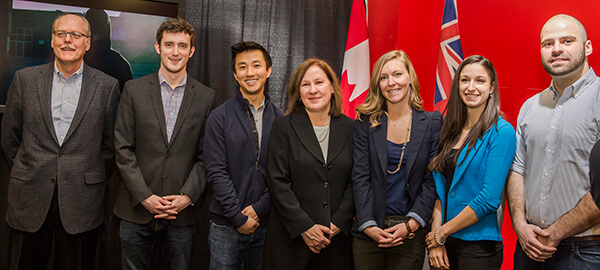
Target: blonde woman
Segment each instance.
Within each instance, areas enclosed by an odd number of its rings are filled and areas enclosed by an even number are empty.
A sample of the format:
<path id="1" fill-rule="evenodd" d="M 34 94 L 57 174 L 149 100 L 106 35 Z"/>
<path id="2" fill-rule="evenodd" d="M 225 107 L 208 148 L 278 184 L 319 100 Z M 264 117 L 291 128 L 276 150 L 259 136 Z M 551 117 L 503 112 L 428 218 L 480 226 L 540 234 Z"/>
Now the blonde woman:
<path id="1" fill-rule="evenodd" d="M 354 162 L 352 177 L 356 210 L 356 216 L 353 228 L 353 255 L 356 269 L 421 269 L 425 254 L 425 245 L 423 228 L 430 217 L 436 197 L 432 175 L 427 169 L 428 163 L 437 152 L 438 139 L 442 117 L 439 112 L 427 112 L 423 110 L 416 73 L 406 53 L 402 51 L 390 51 L 379 58 L 374 67 L 368 95 L 365 103 L 357 108 L 358 116 L 354 131 Z"/>

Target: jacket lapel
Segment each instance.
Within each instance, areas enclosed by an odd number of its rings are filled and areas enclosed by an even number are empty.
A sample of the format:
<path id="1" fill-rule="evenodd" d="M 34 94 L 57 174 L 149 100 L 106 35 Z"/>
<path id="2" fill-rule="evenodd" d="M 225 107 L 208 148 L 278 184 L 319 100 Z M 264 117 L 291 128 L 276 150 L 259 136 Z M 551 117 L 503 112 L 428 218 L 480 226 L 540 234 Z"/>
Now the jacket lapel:
<path id="1" fill-rule="evenodd" d="M 291 123 L 294 130 L 304 147 L 317 159 L 322 163 L 325 164 L 324 158 L 321 149 L 319 145 L 311 123 L 309 118 L 305 110 L 301 109 L 300 111 L 296 112 L 291 115 Z"/>
<path id="2" fill-rule="evenodd" d="M 343 148 L 346 143 L 348 137 L 347 134 L 354 131 L 349 130 L 349 125 L 346 124 L 342 119 L 343 116 L 341 115 L 337 117 L 331 117 L 330 124 L 330 133 L 328 149 L 328 163 L 335 159 L 339 154 Z"/>
<path id="3" fill-rule="evenodd" d="M 489 132 L 484 135 L 482 139 L 478 140 L 474 148 L 469 152 L 468 156 L 464 157 L 467 151 L 468 145 L 466 145 L 460 153 L 457 160 L 457 164 L 450 189 L 451 191 L 457 183 L 465 172 L 470 163 L 481 148 L 483 141 L 487 140 L 486 135 L 489 135 Z"/>
<path id="4" fill-rule="evenodd" d="M 71 124 L 65 137 L 64 141 L 67 141 L 71 135 L 77 127 L 81 122 L 87 111 L 95 93 L 97 88 L 96 78 L 94 73 L 90 71 L 90 66 L 85 65 L 83 69 L 83 74 L 82 82 L 78 104 Z"/>
<path id="5" fill-rule="evenodd" d="M 186 116 L 190 108 L 196 92 L 195 89 L 195 85 L 193 85 L 188 78 L 188 82 L 186 84 L 184 93 L 182 101 L 178 112 L 177 117 L 172 135 L 171 134 L 171 139 L 168 145 L 170 146 L 178 134 L 181 127 L 186 118 Z M 163 123 L 164 121 L 164 115 L 163 117 Z"/>
<path id="6" fill-rule="evenodd" d="M 40 71 L 41 75 L 37 77 L 38 93 L 39 101 L 43 119 L 56 144 L 59 145 L 58 140 L 56 134 L 55 129 L 52 118 L 52 110 L 51 97 L 53 76 L 54 64 L 50 63 L 42 67 Z"/>
<path id="7" fill-rule="evenodd" d="M 410 173 L 413 165 L 416 159 L 423 142 L 423 138 L 428 127 L 427 121 L 426 123 L 425 119 L 424 112 L 413 109 L 412 123 L 410 141 L 410 145 L 407 150 L 407 154 L 406 179 L 410 179 Z"/>
<path id="8" fill-rule="evenodd" d="M 151 78 L 148 85 L 149 91 L 150 96 L 159 125 L 159 128 L 161 132 L 165 145 L 168 145 L 166 130 L 166 126 L 162 101 L 161 92 L 161 87 L 158 78 L 158 73 L 156 72 Z"/>
<path id="9" fill-rule="evenodd" d="M 379 160 L 380 164 L 383 174 L 387 176 L 387 123 L 388 119 L 387 114 L 382 114 L 380 117 L 380 125 L 374 128 L 370 128 Z"/>

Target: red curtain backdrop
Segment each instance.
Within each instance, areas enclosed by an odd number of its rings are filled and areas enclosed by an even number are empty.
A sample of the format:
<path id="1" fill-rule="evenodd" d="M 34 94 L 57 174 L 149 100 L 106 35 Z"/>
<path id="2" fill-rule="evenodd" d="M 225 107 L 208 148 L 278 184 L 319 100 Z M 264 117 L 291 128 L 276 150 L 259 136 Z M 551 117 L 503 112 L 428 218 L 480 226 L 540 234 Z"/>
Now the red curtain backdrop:
<path id="1" fill-rule="evenodd" d="M 600 18 L 596 11 L 600 9 L 600 1 L 578 0 L 536 0 L 526 1 L 504 0 L 489 1 L 473 0 L 457 0 L 458 17 L 462 46 L 465 57 L 475 54 L 480 54 L 490 59 L 496 68 L 500 87 L 501 108 L 506 114 L 509 122 L 515 126 L 520 107 L 525 100 L 549 86 L 551 78 L 542 68 L 540 57 L 539 33 L 546 20 L 555 14 L 564 13 L 569 14 L 579 19 L 587 29 L 588 38 L 599 49 L 589 57 L 590 67 L 595 68 L 600 54 Z M 368 13 L 371 65 L 385 52 L 395 49 L 400 49 L 406 51 L 416 69 L 426 110 L 432 110 L 435 85 L 435 72 L 439 47 L 444 0 L 417 1 L 413 0 L 368 0 Z M 517 241 L 511 225 L 508 211 L 506 211 L 503 227 L 504 247 L 505 251 L 503 269 L 512 269 L 514 249 Z M 595 72 L 600 74 L 600 65 Z"/>

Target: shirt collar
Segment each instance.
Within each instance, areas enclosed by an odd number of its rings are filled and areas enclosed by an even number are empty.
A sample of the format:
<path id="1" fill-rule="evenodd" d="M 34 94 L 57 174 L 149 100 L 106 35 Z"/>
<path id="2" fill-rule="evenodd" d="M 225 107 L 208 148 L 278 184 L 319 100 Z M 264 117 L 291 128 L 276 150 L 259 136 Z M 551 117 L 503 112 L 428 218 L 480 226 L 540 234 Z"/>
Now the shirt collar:
<path id="1" fill-rule="evenodd" d="M 587 86 L 591 84 L 595 81 L 597 77 L 595 73 L 591 67 L 590 68 L 586 74 L 585 74 L 574 83 L 563 90 L 563 95 L 567 95 L 570 97 L 574 97 L 576 98 L 580 93 L 578 92 L 584 91 L 587 87 Z M 554 87 L 553 81 L 552 83 L 551 81 L 550 89 L 555 95 L 555 97 L 559 96 L 559 95 L 557 91 Z"/>
<path id="2" fill-rule="evenodd" d="M 159 82 L 161 85 L 165 83 L 168 85 L 168 83 L 160 71 L 159 69 L 158 74 Z M 180 85 L 177 86 L 172 89 L 179 87 L 184 87 L 186 85 L 187 81 L 187 72 L 186 72 L 184 77 Z"/>
<path id="3" fill-rule="evenodd" d="M 248 99 L 244 98 L 243 96 L 241 97 L 243 101 L 243 102 L 247 108 L 254 108 L 255 111 L 257 111 L 265 105 L 266 95 L 263 94 L 263 98 L 261 104 L 256 108 L 250 103 Z"/>
<path id="4" fill-rule="evenodd" d="M 54 61 L 54 71 L 58 76 L 62 78 L 66 78 L 66 77 L 63 72 L 61 72 L 58 68 L 56 61 Z M 84 64 L 83 60 L 80 66 L 70 77 L 72 76 L 77 77 L 77 76 L 82 74 L 84 65 Z"/>

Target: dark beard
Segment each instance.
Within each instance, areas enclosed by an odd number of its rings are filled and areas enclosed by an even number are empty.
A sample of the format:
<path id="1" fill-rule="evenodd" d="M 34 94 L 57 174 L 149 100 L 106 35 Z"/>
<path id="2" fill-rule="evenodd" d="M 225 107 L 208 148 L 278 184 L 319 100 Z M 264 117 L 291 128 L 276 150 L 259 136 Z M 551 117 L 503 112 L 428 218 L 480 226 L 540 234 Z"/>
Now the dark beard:
<path id="1" fill-rule="evenodd" d="M 574 62 L 570 62 L 567 67 L 563 70 L 558 71 L 554 71 L 549 63 L 543 61 L 543 66 L 546 72 L 552 76 L 560 76 L 565 75 L 571 73 L 579 68 L 584 64 L 585 60 L 585 49 L 582 49 L 582 52 L 581 57 Z"/>

